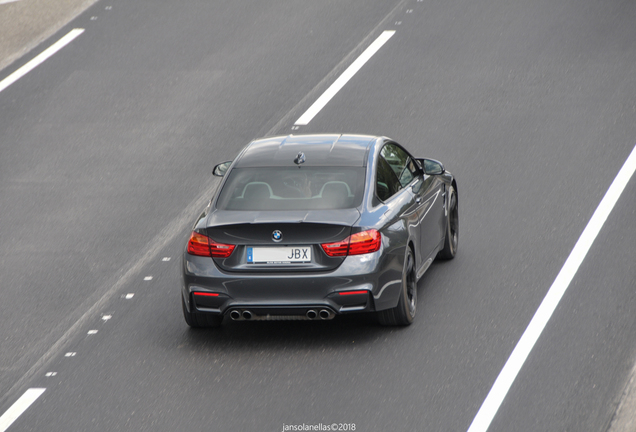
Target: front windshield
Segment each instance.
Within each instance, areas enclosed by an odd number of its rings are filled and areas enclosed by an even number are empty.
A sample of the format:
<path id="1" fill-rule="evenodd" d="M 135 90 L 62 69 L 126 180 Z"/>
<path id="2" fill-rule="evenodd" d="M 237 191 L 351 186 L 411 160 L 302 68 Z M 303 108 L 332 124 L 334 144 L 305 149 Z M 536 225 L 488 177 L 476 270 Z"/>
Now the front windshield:
<path id="1" fill-rule="evenodd" d="M 303 210 L 356 208 L 362 201 L 365 172 L 365 167 L 267 167 L 265 168 L 236 168 L 231 171 L 217 202 L 217 208 L 223 210 Z"/>

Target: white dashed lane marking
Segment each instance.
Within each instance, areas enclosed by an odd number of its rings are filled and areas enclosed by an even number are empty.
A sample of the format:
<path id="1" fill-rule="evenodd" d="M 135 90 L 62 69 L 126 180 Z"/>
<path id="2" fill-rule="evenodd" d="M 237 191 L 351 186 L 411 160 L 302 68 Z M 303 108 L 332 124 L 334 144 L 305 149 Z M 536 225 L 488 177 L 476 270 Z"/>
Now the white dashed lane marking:
<path id="1" fill-rule="evenodd" d="M 497 378 L 471 425 L 468 432 L 486 432 L 519 372 L 559 303 L 620 196 L 636 170 L 636 145 L 598 206 L 535 314 Z"/>
<path id="2" fill-rule="evenodd" d="M 68 44 L 78 36 L 85 31 L 83 30 L 85 29 L 77 28 L 72 30 L 63 37 L 40 54 L 27 63 L 16 71 L 0 82 L 0 92 L 5 89 L 32 70 L 49 58 L 62 48 Z"/>
<path id="3" fill-rule="evenodd" d="M 342 74 L 314 103 L 295 123 L 295 125 L 307 125 L 324 107 L 364 65 L 396 32 L 392 30 L 386 30 L 342 73 Z"/>
<path id="4" fill-rule="evenodd" d="M 17 418 L 29 408 L 42 394 L 47 389 L 43 388 L 29 388 L 0 418 L 0 432 L 5 432 Z"/>

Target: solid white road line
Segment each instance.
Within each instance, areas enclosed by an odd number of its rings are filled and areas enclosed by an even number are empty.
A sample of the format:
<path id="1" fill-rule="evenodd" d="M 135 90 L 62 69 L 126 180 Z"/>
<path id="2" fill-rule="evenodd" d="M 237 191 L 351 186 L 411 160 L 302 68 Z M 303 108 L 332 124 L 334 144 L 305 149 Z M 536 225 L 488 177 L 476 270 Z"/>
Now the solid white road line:
<path id="1" fill-rule="evenodd" d="M 594 213 L 561 270 L 499 375 L 467 432 L 486 432 L 517 375 L 553 313 L 613 208 L 627 184 L 636 170 L 636 146 L 619 172 Z"/>
<path id="2" fill-rule="evenodd" d="M 295 123 L 296 126 L 307 125 L 314 117 L 337 93 L 387 41 L 394 35 L 395 31 L 384 31 L 341 75 L 314 103 Z"/>
<path id="3" fill-rule="evenodd" d="M 58 51 L 65 46 L 82 33 L 84 32 L 84 29 L 76 28 L 71 31 L 59 40 L 37 56 L 0 82 L 0 92 L 2 91 L 42 63 Z"/>
<path id="4" fill-rule="evenodd" d="M 33 404 L 46 389 L 44 388 L 29 388 L 0 418 L 0 432 L 5 432 L 18 417 L 28 409 L 31 404 Z"/>

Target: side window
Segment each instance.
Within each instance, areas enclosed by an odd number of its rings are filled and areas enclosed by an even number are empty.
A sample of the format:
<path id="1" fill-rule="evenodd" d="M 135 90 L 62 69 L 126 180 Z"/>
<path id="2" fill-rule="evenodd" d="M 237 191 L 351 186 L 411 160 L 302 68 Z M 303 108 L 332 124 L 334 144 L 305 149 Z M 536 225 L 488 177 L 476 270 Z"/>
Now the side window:
<path id="1" fill-rule="evenodd" d="M 398 179 L 402 187 L 407 186 L 419 172 L 417 165 L 405 151 L 395 144 L 389 143 L 383 147 L 380 153 L 381 155 L 388 163 Z"/>
<path id="2" fill-rule="evenodd" d="M 379 198 L 383 201 L 385 201 L 401 189 L 400 183 L 394 171 L 387 161 L 383 157 L 379 157 L 378 160 L 376 184 L 376 192 Z"/>

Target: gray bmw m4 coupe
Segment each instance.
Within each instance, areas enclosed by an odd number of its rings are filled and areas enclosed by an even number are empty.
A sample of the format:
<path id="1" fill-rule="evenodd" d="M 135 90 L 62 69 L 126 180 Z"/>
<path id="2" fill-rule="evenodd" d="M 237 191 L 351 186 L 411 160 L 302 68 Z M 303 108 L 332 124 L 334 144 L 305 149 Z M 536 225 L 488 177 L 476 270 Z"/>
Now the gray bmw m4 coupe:
<path id="1" fill-rule="evenodd" d="M 186 323 L 192 327 L 217 327 L 226 315 L 233 320 L 329 320 L 340 314 L 375 312 L 383 325 L 410 325 L 415 318 L 417 306 L 417 283 L 434 259 L 452 259 L 456 254 L 459 232 L 457 183 L 439 161 L 414 157 L 399 144 L 386 137 L 322 134 L 272 137 L 253 141 L 232 161 L 221 163 L 214 168 L 214 174 L 223 177 L 217 193 L 196 222 L 183 254 L 182 307 Z"/>

